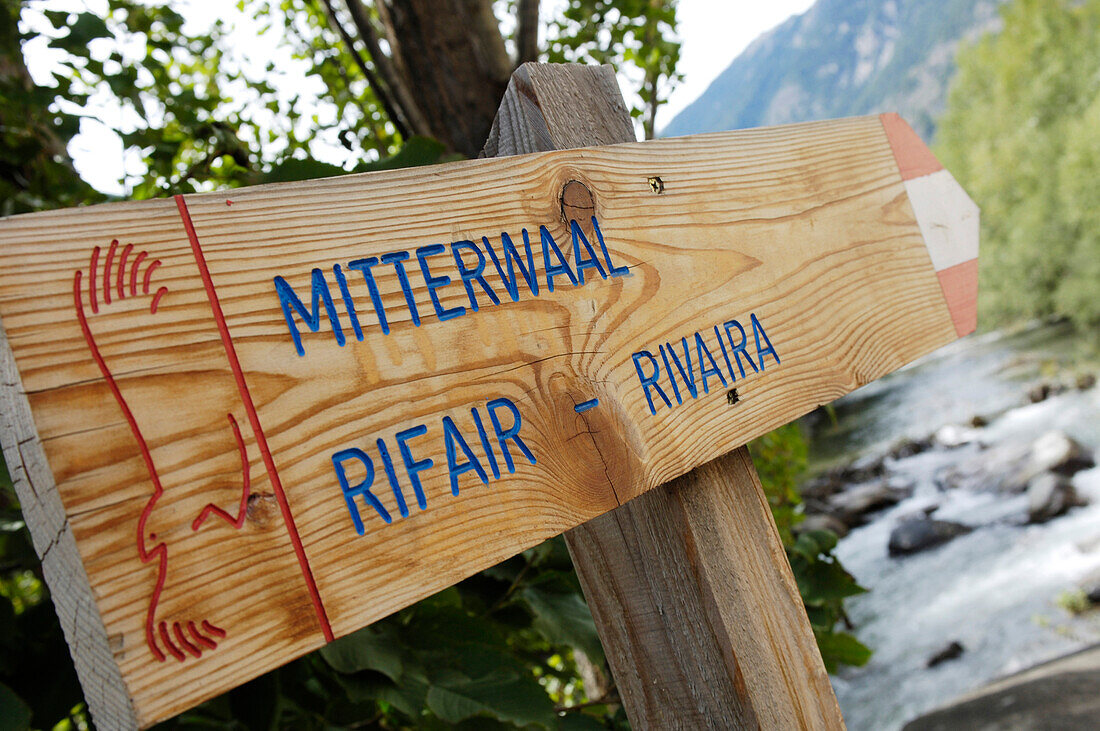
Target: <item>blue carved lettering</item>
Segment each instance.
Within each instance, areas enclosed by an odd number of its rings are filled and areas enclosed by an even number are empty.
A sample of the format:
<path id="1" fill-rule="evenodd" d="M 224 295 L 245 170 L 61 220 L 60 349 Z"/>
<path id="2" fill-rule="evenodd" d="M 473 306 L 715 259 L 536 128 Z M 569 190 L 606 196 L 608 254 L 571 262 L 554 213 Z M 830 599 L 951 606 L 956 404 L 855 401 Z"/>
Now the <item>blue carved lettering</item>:
<path id="1" fill-rule="evenodd" d="M 488 484 L 488 478 L 477 457 L 468 445 L 466 441 L 449 415 L 442 418 L 444 432 L 445 448 L 451 491 L 456 497 L 459 493 L 458 480 L 459 475 L 472 470 L 476 472 L 483 484 Z M 461 463 L 457 461 L 456 445 L 461 449 L 466 459 Z"/>
<path id="2" fill-rule="evenodd" d="M 440 243 L 422 247 L 415 250 L 429 295 L 436 313 L 441 321 L 446 321 L 464 315 L 466 311 L 465 307 L 444 308 L 440 301 L 437 291 L 451 282 L 451 277 L 446 275 L 433 276 L 430 271 L 427 258 L 444 253 L 445 249 Z"/>
<path id="3" fill-rule="evenodd" d="M 318 332 L 320 328 L 320 309 L 322 301 L 337 342 L 342 347 L 346 342 L 327 282 L 321 269 L 314 268 L 311 275 L 311 310 L 307 308 L 282 276 L 274 276 L 274 283 L 287 324 L 299 356 L 305 356 L 299 329 L 292 312 L 297 312 L 312 332 Z"/>
<path id="4" fill-rule="evenodd" d="M 509 440 L 513 441 L 522 454 L 526 457 L 531 464 L 536 464 L 536 459 L 519 435 L 522 423 L 519 410 L 511 400 L 501 397 L 487 403 L 487 408 L 496 436 L 498 445 L 504 457 L 509 473 L 515 473 L 515 468 L 512 456 L 507 444 Z M 511 412 L 513 419 L 512 425 L 507 429 L 503 428 L 497 415 L 497 409 L 504 408 Z"/>
<path id="5" fill-rule="evenodd" d="M 644 350 L 633 354 L 633 361 L 643 390 L 652 415 L 656 412 L 650 391 L 651 387 L 658 393 L 668 407 L 672 408 L 671 402 L 659 385 L 660 371 L 660 366 L 655 357 L 648 351 Z M 647 359 L 653 368 L 653 372 L 648 376 L 643 373 L 642 359 Z"/>
<path id="6" fill-rule="evenodd" d="M 347 448 L 332 455 L 332 462 L 345 499 L 346 504 L 356 529 L 359 535 L 364 535 L 365 531 L 361 516 L 355 501 L 355 497 L 362 497 L 365 503 L 373 507 L 386 523 L 390 523 L 392 519 L 389 513 L 371 491 L 375 473 L 373 463 L 369 456 L 359 448 Z M 363 480 L 354 486 L 350 486 L 347 476 L 344 462 L 356 459 L 365 469 L 366 475 Z"/>

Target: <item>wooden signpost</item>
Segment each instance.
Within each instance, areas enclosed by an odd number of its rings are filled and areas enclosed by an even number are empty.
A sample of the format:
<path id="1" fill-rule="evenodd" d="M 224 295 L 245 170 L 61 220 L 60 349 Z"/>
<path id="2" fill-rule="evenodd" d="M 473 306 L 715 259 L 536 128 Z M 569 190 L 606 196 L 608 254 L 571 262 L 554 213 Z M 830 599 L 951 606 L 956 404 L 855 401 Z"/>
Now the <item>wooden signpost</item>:
<path id="1" fill-rule="evenodd" d="M 667 482 L 974 329 L 978 210 L 903 121 L 886 116 L 575 149 L 0 219 L 0 438 L 94 717 L 102 727 L 146 727 L 566 530 L 570 545 L 616 673 L 648 643 L 625 628 L 618 609 L 656 580 L 696 587 L 668 604 L 672 616 L 713 627 L 704 645 L 729 671 L 713 687 L 752 691 L 752 662 L 786 677 L 785 659 L 746 649 L 754 632 L 800 667 L 790 703 L 832 703 L 808 712 L 745 706 L 734 720 L 770 725 L 789 717 L 820 728 L 841 724 L 779 544 L 743 451 L 726 460 L 736 480 L 697 470 L 673 488 Z M 526 66 L 517 73 L 486 151 L 489 156 L 621 139 L 630 130 L 609 70 Z M 630 713 L 660 726 L 660 711 L 643 709 L 647 689 L 619 678 Z M 782 604 L 760 627 L 738 621 L 724 595 L 744 606 Z M 666 546 L 672 563 L 631 573 L 623 558 Z M 699 551 L 729 555 L 745 576 L 720 576 Z M 650 632 L 699 632 L 651 620 Z"/>

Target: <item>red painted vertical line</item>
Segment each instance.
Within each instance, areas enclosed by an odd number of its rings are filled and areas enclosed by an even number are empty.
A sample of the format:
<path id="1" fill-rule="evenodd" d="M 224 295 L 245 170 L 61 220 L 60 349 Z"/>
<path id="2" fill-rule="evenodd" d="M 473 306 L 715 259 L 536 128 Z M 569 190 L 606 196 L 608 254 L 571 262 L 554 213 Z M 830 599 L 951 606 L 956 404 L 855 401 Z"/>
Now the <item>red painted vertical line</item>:
<path id="1" fill-rule="evenodd" d="M 247 413 L 272 484 L 313 604 L 325 638 L 331 642 L 334 637 L 286 497 L 242 371 L 203 253 L 183 196 L 176 194 L 175 199 L 197 263 L 230 365 L 232 369 Z"/>

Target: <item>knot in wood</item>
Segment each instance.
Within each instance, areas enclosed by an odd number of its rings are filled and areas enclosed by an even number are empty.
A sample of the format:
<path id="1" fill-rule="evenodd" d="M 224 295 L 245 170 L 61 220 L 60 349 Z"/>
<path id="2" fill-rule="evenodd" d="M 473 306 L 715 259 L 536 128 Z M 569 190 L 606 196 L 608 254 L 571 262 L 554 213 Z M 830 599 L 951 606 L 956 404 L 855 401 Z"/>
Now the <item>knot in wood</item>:
<path id="1" fill-rule="evenodd" d="M 596 214 L 596 207 L 595 196 L 589 187 L 581 181 L 575 180 L 568 180 L 562 188 L 560 196 L 561 216 L 564 223 L 574 220 L 583 226 L 589 223 L 590 219 Z"/>
<path id="2" fill-rule="evenodd" d="M 248 521 L 258 527 L 266 527 L 276 516 L 276 512 L 278 508 L 274 495 L 265 493 L 255 493 L 250 495 L 247 502 L 246 515 Z"/>

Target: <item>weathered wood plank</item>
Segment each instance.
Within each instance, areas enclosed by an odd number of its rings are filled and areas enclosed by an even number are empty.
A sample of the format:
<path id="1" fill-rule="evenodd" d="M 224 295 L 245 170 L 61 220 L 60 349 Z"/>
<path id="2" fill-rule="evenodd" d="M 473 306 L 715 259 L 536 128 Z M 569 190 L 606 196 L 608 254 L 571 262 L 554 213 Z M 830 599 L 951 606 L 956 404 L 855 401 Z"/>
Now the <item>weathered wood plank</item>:
<path id="1" fill-rule="evenodd" d="M 58 237 L 85 255 L 71 267 L 81 270 L 87 320 L 144 439 L 164 494 L 156 496 L 139 446 L 116 399 L 91 354 L 75 311 L 73 271 L 42 275 L 4 261 L 0 309 L 27 391 L 8 391 L 5 417 L 30 404 L 23 429 L 36 427 L 42 441 L 26 445 L 45 452 L 31 485 L 57 483 L 57 490 L 34 490 L 50 500 L 79 552 L 66 552 L 67 566 L 48 582 L 64 628 L 67 603 L 81 596 L 70 587 L 86 570 L 93 586 L 78 615 L 83 623 L 105 625 L 111 652 L 93 652 L 94 643 L 70 640 L 87 699 L 99 727 L 145 726 L 237 684 L 325 642 L 252 436 L 245 425 L 243 436 L 249 458 L 250 496 L 241 530 L 214 516 L 193 531 L 195 519 L 211 501 L 236 516 L 242 491 L 240 454 L 228 414 L 244 423 L 244 411 L 221 342 L 175 203 L 170 200 L 136 204 L 127 203 L 70 211 L 77 223 L 23 237 L 14 247 L 4 240 L 2 258 L 19 248 L 47 254 Z M 114 238 L 139 242 L 126 258 L 131 263 L 148 250 L 139 267 L 134 296 L 126 275 L 120 301 L 113 276 L 111 304 L 104 299 L 104 277 L 98 276 L 96 313 L 92 313 L 87 288 L 91 252 L 100 244 L 100 273 Z M 36 504 L 20 491 L 20 499 L 36 542 L 52 539 L 51 525 L 27 511 Z M 193 649 L 208 650 L 191 635 L 188 622 L 219 649 L 198 659 L 175 636 L 176 623 Z M 48 301 L 68 327 L 49 327 L 36 307 Z M 158 287 L 167 283 L 172 292 L 152 319 L 147 310 Z M 170 318 L 169 331 L 159 333 L 141 320 Z M 204 620 L 231 633 L 227 642 L 201 627 Z M 146 512 L 146 561 L 142 559 L 138 534 Z M 144 293 L 144 273 L 159 259 L 151 279 L 150 296 Z M 69 372 L 58 388 L 52 383 L 54 367 Z M 50 580 L 51 552 L 41 552 Z M 8 464 L 19 464 L 4 443 Z M 163 621 L 170 643 L 159 635 Z M 6 219 L 0 228 L 21 221 Z"/>
<path id="2" fill-rule="evenodd" d="M 118 204 L 0 220 L 0 313 L 45 455 L 139 724 L 163 718 L 610 509 L 955 338 L 956 330 L 881 120 L 861 119 L 478 161 L 137 204 Z M 529 231 L 539 295 L 516 270 L 515 298 L 489 257 L 503 254 L 505 231 L 525 264 L 522 230 Z M 593 253 L 574 241 L 563 213 L 578 220 Z M 370 460 L 378 511 L 359 484 L 366 472 Z M 732 349 L 742 342 L 732 319 L 746 329 L 744 363 Z M 403 266 L 369 259 L 406 251 Z M 697 396 L 672 362 L 673 346 Z M 573 282 L 579 261 L 588 261 L 585 280 Z M 643 385 L 655 368 L 662 391 Z M 539 227 L 564 251 L 557 260 Z M 704 348 L 715 364 L 703 375 Z"/>
<path id="3" fill-rule="evenodd" d="M 42 562 L 43 574 L 51 591 L 51 598 L 86 696 L 93 699 L 96 722 L 102 728 L 128 728 L 137 725 L 136 713 L 120 672 L 85 569 L 40 440 L 3 325 L 0 320 L 0 445 L 27 524 L 31 526 L 34 547 Z"/>
<path id="4" fill-rule="evenodd" d="M 565 534 L 632 724 L 639 728 L 700 728 L 829 729 L 844 728 L 841 716 L 768 507 L 746 449 L 742 447 Z"/>
<path id="5" fill-rule="evenodd" d="M 768 507 L 746 449 L 741 447 L 564 534 L 630 718 L 635 728 L 841 728 L 843 722 Z M 611 68 L 530 65 L 520 69 L 511 82 L 494 127 L 512 130 L 507 141 L 495 144 L 496 154 L 520 154 L 543 150 L 632 141 L 634 132 Z M 569 118 L 541 116 L 538 109 L 571 110 Z M 583 106 L 563 102 L 584 98 Z"/>

